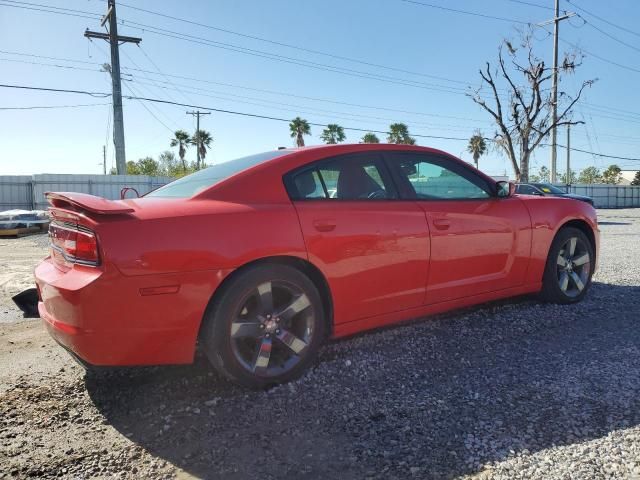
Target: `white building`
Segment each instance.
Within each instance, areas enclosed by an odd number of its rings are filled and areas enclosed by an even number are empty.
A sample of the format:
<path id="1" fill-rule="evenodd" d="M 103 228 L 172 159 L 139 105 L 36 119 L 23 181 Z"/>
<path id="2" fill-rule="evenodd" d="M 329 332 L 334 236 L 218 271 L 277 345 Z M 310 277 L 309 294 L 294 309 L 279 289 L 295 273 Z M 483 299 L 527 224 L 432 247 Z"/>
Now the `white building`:
<path id="1" fill-rule="evenodd" d="M 621 170 L 621 179 L 619 183 L 619 185 L 630 185 L 638 171 L 636 170 Z"/>

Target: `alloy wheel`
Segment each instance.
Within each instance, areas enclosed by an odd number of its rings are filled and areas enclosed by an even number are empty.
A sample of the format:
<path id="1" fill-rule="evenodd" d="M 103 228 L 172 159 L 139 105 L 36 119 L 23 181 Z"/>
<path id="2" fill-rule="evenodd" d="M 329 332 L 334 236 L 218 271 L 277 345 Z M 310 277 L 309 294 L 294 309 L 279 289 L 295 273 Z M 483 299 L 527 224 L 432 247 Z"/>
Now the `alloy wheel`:
<path id="1" fill-rule="evenodd" d="M 570 237 L 563 245 L 558 254 L 557 261 L 557 278 L 560 289 L 567 297 L 574 298 L 580 295 L 585 288 L 588 282 L 591 269 L 591 260 L 588 248 L 584 241 L 578 237 Z"/>
<path id="2" fill-rule="evenodd" d="M 300 362 L 309 346 L 314 332 L 314 310 L 308 297 L 297 285 L 283 281 L 270 281 L 261 284 L 247 294 L 239 303 L 240 307 L 231 323 L 230 332 L 232 351 L 237 361 L 249 372 L 260 377 L 275 377 L 288 372 Z"/>

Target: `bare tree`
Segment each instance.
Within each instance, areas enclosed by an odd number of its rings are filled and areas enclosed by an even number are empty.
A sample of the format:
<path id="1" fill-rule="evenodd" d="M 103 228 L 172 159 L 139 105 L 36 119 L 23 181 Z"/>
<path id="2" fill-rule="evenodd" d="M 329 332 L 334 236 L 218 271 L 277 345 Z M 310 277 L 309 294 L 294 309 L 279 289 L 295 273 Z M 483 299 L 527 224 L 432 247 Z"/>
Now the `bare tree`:
<path id="1" fill-rule="evenodd" d="M 511 161 L 517 181 L 528 181 L 530 155 L 555 127 L 580 124 L 585 122 L 571 120 L 572 109 L 579 99 L 584 89 L 593 84 L 595 80 L 584 81 L 578 91 L 573 97 L 563 90 L 558 92 L 558 114 L 555 125 L 552 120 L 552 101 L 550 89 L 546 87 L 553 75 L 553 68 L 545 66 L 545 62 L 534 54 L 532 44 L 532 33 L 522 33 L 520 47 L 515 48 L 511 42 L 505 40 L 498 50 L 498 68 L 494 70 L 488 61 L 484 69 L 478 70 L 483 82 L 480 87 L 467 95 L 491 115 L 498 126 L 493 140 Z M 565 73 L 572 73 L 581 63 L 581 59 L 577 61 L 578 53 L 566 54 L 559 70 Z M 492 100 L 485 99 L 481 94 L 483 88 L 488 85 L 490 89 Z M 506 95 L 502 93 L 498 80 L 506 83 Z M 507 50 L 506 59 L 503 51 L 505 46 Z"/>

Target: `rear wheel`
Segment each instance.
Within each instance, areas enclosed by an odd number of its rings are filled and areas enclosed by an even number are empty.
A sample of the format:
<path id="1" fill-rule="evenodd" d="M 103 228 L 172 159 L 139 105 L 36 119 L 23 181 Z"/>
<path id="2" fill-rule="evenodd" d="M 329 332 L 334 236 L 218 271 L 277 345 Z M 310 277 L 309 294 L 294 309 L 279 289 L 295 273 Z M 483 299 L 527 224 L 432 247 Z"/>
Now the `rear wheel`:
<path id="1" fill-rule="evenodd" d="M 210 361 L 217 370 L 236 383 L 253 388 L 262 388 L 294 379 L 302 373 L 314 359 L 324 336 L 324 314 L 319 293 L 311 280 L 295 268 L 282 265 L 258 265 L 241 272 L 227 284 L 206 315 L 201 335 L 201 342 Z"/>
<path id="2" fill-rule="evenodd" d="M 591 283 L 595 258 L 592 244 L 583 232 L 575 228 L 567 227 L 559 231 L 552 244 L 547 261 L 543 281 L 542 297 L 548 301 L 556 303 L 572 303 L 580 301 L 585 295 Z"/>

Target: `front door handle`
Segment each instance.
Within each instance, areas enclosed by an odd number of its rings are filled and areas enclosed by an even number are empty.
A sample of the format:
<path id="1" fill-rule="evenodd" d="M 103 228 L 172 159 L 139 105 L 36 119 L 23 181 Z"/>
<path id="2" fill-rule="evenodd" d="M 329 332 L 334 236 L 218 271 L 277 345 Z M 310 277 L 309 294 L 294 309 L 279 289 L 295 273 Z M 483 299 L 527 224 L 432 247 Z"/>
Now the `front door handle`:
<path id="1" fill-rule="evenodd" d="M 325 219 L 321 220 L 315 220 L 313 223 L 314 227 L 317 231 L 324 232 L 328 232 L 332 231 L 336 228 L 336 224 L 335 220 L 329 219 Z"/>
<path id="2" fill-rule="evenodd" d="M 450 221 L 446 219 L 436 219 L 432 221 L 435 228 L 441 230 L 445 230 L 449 228 L 450 226 Z"/>

